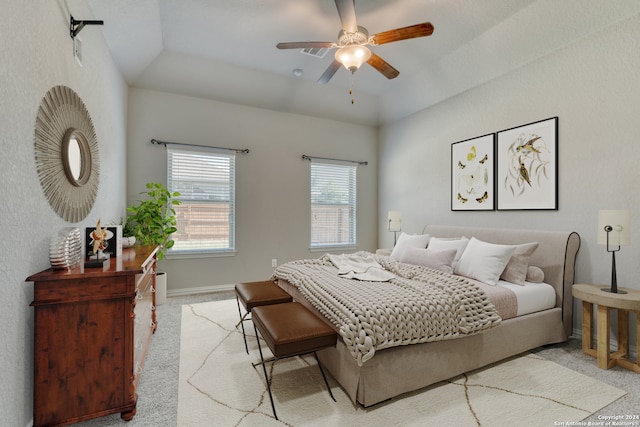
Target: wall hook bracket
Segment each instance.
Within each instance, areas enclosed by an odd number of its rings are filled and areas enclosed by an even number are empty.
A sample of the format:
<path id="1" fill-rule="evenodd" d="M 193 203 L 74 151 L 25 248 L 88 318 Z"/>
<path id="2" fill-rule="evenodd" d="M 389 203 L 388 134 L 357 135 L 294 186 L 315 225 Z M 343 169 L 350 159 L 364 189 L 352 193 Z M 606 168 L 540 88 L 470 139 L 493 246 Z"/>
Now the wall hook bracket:
<path id="1" fill-rule="evenodd" d="M 84 27 L 86 25 L 104 25 L 104 20 L 77 20 L 70 14 L 70 22 L 69 29 L 71 38 L 74 39 L 77 35 Z"/>

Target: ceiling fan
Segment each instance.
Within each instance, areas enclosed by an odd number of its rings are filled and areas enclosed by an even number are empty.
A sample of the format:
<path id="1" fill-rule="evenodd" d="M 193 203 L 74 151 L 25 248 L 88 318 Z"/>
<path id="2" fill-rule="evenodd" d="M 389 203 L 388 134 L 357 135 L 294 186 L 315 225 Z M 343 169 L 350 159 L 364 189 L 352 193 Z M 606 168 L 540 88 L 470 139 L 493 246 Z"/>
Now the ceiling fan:
<path id="1" fill-rule="evenodd" d="M 399 75 L 399 71 L 369 49 L 367 45 L 374 46 L 402 40 L 432 35 L 434 29 L 433 25 L 428 22 L 382 32 L 369 37 L 368 31 L 364 27 L 357 25 L 355 10 L 355 0 L 335 0 L 336 5 L 343 29 L 338 33 L 338 42 L 318 42 L 314 41 L 300 42 L 286 42 L 277 44 L 277 49 L 329 48 L 338 48 L 333 61 L 317 81 L 320 84 L 325 84 L 332 78 L 341 65 L 353 73 L 359 69 L 362 64 L 366 62 L 390 80 Z"/>

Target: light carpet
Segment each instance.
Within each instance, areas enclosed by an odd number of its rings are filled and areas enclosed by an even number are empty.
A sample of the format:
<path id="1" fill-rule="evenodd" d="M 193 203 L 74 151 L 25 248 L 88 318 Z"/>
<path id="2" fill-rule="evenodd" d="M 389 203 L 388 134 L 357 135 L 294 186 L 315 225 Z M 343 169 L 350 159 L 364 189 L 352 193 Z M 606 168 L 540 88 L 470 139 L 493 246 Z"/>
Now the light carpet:
<path id="1" fill-rule="evenodd" d="M 328 379 L 337 402 L 331 400 L 313 356 L 289 358 L 266 365 L 272 376 L 272 390 L 279 422 L 273 417 L 262 368 L 252 366 L 259 358 L 252 322 L 245 322 L 250 355 L 246 354 L 240 327 L 235 328 L 239 318 L 235 299 L 182 306 L 182 317 L 177 418 L 179 426 L 342 426 L 357 425 L 382 426 L 400 425 L 405 426 L 543 426 L 566 425 L 579 421 L 626 394 L 626 392 L 532 354 L 525 354 L 488 367 L 468 373 L 366 409 L 353 404 L 333 378 Z M 262 346 L 266 358 L 270 353 L 264 342 Z"/>

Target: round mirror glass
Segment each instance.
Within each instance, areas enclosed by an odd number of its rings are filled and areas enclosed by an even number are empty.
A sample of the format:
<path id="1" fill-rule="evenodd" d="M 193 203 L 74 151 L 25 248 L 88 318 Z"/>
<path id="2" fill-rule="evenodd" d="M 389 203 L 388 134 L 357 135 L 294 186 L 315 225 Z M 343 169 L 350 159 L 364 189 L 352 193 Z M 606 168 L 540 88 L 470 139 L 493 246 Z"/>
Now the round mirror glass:
<path id="1" fill-rule="evenodd" d="M 70 183 L 76 186 L 81 186 L 85 184 L 89 178 L 91 170 L 91 157 L 90 148 L 87 140 L 83 133 L 76 129 L 69 129 L 64 136 L 62 147 L 62 157 L 65 174 Z"/>
<path id="2" fill-rule="evenodd" d="M 77 138 L 73 134 L 69 140 L 68 151 L 68 157 L 69 165 L 72 176 L 76 181 L 80 178 L 81 168 L 81 161 L 79 144 Z"/>

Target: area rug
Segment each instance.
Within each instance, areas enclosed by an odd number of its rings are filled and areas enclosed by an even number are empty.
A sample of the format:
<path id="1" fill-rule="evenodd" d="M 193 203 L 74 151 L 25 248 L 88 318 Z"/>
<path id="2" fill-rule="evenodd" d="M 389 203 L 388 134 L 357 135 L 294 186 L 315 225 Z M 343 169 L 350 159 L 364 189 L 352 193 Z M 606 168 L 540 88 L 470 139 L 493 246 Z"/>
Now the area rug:
<path id="1" fill-rule="evenodd" d="M 266 366 L 272 376 L 272 389 L 279 421 L 273 417 L 262 368 L 252 366 L 259 358 L 252 322 L 245 322 L 250 355 L 246 354 L 240 326 L 236 327 L 239 317 L 235 300 L 225 300 L 183 306 L 182 315 L 177 421 L 179 426 L 349 426 L 356 425 L 379 426 L 538 426 L 571 425 L 623 396 L 625 392 L 532 354 L 525 354 L 451 379 L 366 409 L 353 404 L 334 379 L 327 376 L 337 403 L 331 400 L 313 356 L 284 359 Z M 270 354 L 264 342 L 265 358 Z"/>

